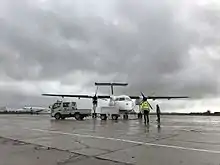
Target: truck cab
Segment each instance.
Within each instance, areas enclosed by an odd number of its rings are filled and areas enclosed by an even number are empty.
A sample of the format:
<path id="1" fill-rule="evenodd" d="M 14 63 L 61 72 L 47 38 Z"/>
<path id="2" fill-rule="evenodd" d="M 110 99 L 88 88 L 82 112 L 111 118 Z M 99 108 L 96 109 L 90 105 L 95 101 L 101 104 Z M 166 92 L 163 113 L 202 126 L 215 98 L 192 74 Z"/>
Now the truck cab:
<path id="1" fill-rule="evenodd" d="M 68 102 L 58 101 L 56 102 L 52 105 L 50 106 L 51 112 L 51 117 L 53 117 L 58 120 L 60 119 L 64 119 L 68 117 L 74 117 L 78 120 L 82 120 L 85 117 L 91 115 L 91 110 L 85 109 L 81 109 L 80 111 L 77 107 L 77 106 L 76 102 Z"/>

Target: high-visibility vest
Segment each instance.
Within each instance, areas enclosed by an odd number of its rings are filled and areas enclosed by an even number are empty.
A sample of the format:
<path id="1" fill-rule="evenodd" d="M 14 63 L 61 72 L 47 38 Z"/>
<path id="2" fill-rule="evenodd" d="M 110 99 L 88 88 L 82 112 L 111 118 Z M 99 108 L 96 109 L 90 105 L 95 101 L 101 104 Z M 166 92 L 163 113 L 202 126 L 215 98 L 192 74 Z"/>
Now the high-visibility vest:
<path id="1" fill-rule="evenodd" d="M 148 110 L 149 111 L 150 110 L 150 106 L 148 102 L 147 101 L 143 101 L 145 102 L 142 102 L 140 106 L 142 110 Z"/>

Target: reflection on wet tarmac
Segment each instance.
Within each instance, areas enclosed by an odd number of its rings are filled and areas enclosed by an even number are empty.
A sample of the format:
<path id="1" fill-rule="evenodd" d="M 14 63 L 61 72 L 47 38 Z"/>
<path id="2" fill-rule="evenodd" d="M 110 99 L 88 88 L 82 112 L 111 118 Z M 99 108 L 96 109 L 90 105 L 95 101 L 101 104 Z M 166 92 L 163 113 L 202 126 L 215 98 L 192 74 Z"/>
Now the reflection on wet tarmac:
<path id="1" fill-rule="evenodd" d="M 132 120 L 121 120 L 115 121 L 111 120 L 103 121 L 99 119 L 86 119 L 83 121 L 78 121 L 71 119 L 56 121 L 47 116 L 6 116 L 0 116 L 0 132 L 1 136 L 17 139 L 32 143 L 49 146 L 64 150 L 68 150 L 82 154 L 92 156 L 97 156 L 101 158 L 128 163 L 143 164 L 147 162 L 151 164 L 162 164 L 165 162 L 170 165 L 182 163 L 180 164 L 219 164 L 219 159 L 218 150 L 220 154 L 220 122 L 218 117 L 193 117 L 187 116 L 187 118 L 180 116 L 162 116 L 161 123 L 156 122 L 156 116 L 150 116 L 150 123 L 145 125 L 142 119 Z"/>
<path id="2" fill-rule="evenodd" d="M 161 132 L 161 128 L 160 123 L 157 123 L 157 128 L 159 134 Z"/>

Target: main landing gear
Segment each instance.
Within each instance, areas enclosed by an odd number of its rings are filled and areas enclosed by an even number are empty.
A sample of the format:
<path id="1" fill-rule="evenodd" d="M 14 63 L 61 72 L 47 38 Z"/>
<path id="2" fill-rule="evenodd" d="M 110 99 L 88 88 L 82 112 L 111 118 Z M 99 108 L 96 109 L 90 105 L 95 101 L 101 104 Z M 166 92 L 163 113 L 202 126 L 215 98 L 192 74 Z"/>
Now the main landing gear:
<path id="1" fill-rule="evenodd" d="M 111 116 L 112 120 L 118 120 L 119 115 L 115 114 L 112 114 Z M 101 120 L 107 120 L 107 118 L 108 118 L 106 114 L 101 114 L 100 116 Z"/>
<path id="2" fill-rule="evenodd" d="M 92 118 L 97 118 L 97 113 L 92 113 Z"/>
<path id="3" fill-rule="evenodd" d="M 123 114 L 123 119 L 128 120 L 128 113 L 124 113 L 126 114 Z"/>

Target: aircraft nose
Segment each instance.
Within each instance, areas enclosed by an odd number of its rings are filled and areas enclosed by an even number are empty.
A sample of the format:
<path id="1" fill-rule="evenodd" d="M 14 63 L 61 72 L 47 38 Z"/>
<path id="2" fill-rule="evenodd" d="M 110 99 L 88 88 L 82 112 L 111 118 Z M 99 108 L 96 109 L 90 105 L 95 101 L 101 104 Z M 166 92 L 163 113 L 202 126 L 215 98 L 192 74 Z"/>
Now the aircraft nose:
<path id="1" fill-rule="evenodd" d="M 131 106 L 134 107 L 135 105 L 133 101 L 131 101 Z"/>
<path id="2" fill-rule="evenodd" d="M 133 104 L 134 103 L 130 101 L 125 104 L 128 106 L 132 106 Z"/>

